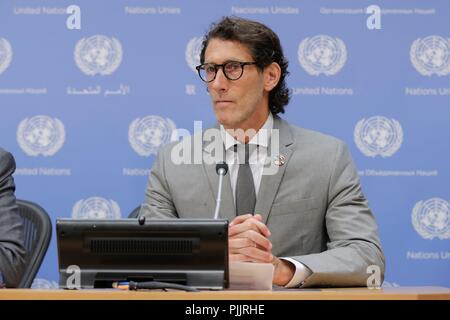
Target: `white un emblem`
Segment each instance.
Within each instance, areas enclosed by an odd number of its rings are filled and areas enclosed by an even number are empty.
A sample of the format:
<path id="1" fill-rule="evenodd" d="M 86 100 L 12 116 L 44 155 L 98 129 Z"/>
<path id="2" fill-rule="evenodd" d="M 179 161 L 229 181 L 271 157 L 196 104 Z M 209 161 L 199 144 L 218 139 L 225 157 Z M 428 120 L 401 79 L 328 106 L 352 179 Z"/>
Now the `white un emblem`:
<path id="1" fill-rule="evenodd" d="M 152 154 L 156 154 L 161 146 L 175 140 L 172 137 L 176 127 L 173 121 L 167 118 L 167 119 L 157 116 L 152 115 L 141 118 L 137 118 L 130 124 L 128 136 L 129 138 L 129 143 L 136 153 L 142 156 L 149 156 Z"/>
<path id="2" fill-rule="evenodd" d="M 434 74 L 440 76 L 444 76 L 450 74 L 450 39 L 445 39 L 439 36 L 429 36 L 423 39 L 420 38 L 415 40 L 412 45 L 410 51 L 410 59 L 415 69 L 421 74 L 425 76 L 430 76 Z"/>
<path id="3" fill-rule="evenodd" d="M 63 123 L 59 119 L 50 117 L 43 115 L 39 115 L 31 118 L 26 118 L 20 122 L 17 131 L 17 141 L 22 150 L 29 156 L 36 156 L 40 155 L 47 156 L 52 156 L 57 152 L 58 152 L 65 142 L 65 131 Z"/>
<path id="4" fill-rule="evenodd" d="M 419 201 L 414 207 L 412 215 L 412 223 L 417 233 L 425 239 L 432 239 L 436 237 L 442 240 L 450 238 L 450 203 L 440 198 L 432 198 L 425 201 Z"/>
<path id="5" fill-rule="evenodd" d="M 328 76 L 330 75 L 334 75 L 341 70 L 345 63 L 347 58 L 347 52 L 345 44 L 341 39 L 332 37 L 325 35 L 320 35 L 310 38 L 306 38 L 299 44 L 298 53 L 298 57 L 300 64 L 307 73 L 317 76 L 322 73 Z"/>
<path id="6" fill-rule="evenodd" d="M 363 154 L 369 157 L 373 157 L 377 156 L 386 157 L 392 156 L 400 147 L 403 141 L 403 131 L 399 122 L 394 119 L 390 119 L 380 116 L 375 116 L 366 120 L 364 118 L 359 121 L 355 127 L 354 132 L 354 142 Z"/>
<path id="7" fill-rule="evenodd" d="M 93 76 L 97 74 L 104 75 L 110 75 L 118 68 L 122 60 L 122 47 L 120 43 L 117 39 L 107 37 L 103 35 L 95 35 L 88 38 L 83 38 L 77 42 L 74 54 L 74 58 L 77 66 L 84 74 Z"/>
<path id="8" fill-rule="evenodd" d="M 72 211 L 72 218 L 77 219 L 121 219 L 121 212 L 120 208 L 116 202 L 112 200 L 108 200 L 104 198 L 100 197 L 89 197 L 91 198 L 79 200 L 75 204 Z"/>
<path id="9" fill-rule="evenodd" d="M 199 37 L 194 37 L 188 42 L 185 53 L 185 58 L 188 65 L 196 74 L 197 72 L 198 71 L 194 68 L 200 64 L 200 55 L 202 46 L 203 38 Z"/>
<path id="10" fill-rule="evenodd" d="M 12 48 L 9 42 L 9 41 L 4 38 L 0 38 L 0 74 L 6 70 L 10 64 L 12 59 Z"/>

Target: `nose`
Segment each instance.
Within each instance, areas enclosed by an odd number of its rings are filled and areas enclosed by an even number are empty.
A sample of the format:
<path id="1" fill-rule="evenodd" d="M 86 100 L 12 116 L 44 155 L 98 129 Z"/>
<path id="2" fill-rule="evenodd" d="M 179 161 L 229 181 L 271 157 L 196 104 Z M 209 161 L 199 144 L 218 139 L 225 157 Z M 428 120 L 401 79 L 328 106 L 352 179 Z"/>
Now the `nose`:
<path id="1" fill-rule="evenodd" d="M 218 68 L 215 79 L 211 82 L 209 84 L 209 89 L 216 90 L 214 91 L 222 92 L 228 90 L 229 81 L 224 74 L 222 68 Z"/>

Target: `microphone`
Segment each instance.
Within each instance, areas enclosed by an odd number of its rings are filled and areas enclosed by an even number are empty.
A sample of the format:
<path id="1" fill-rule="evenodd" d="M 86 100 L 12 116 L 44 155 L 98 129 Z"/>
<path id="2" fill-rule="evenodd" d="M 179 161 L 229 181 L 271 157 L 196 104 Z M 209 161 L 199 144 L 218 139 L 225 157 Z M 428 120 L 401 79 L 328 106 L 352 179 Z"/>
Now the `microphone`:
<path id="1" fill-rule="evenodd" d="M 223 178 L 227 173 L 228 171 L 228 166 L 226 162 L 223 162 L 216 164 L 216 172 L 219 176 L 219 184 L 217 197 L 216 202 L 216 206 L 214 215 L 214 219 L 218 219 L 221 201 L 222 186 Z"/>

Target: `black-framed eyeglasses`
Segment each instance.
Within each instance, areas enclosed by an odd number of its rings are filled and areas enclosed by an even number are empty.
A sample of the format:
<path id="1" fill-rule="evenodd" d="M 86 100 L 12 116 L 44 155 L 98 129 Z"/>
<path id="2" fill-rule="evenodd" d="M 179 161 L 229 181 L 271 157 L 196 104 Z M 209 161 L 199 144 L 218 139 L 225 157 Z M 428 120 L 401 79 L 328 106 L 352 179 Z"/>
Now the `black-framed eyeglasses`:
<path id="1" fill-rule="evenodd" d="M 206 63 L 195 67 L 196 68 L 200 77 L 203 81 L 208 83 L 213 81 L 216 77 L 218 69 L 221 68 L 226 78 L 230 80 L 237 80 L 242 77 L 244 70 L 244 66 L 249 65 L 253 65 L 257 62 L 245 62 L 233 61 L 229 61 L 223 64 Z"/>

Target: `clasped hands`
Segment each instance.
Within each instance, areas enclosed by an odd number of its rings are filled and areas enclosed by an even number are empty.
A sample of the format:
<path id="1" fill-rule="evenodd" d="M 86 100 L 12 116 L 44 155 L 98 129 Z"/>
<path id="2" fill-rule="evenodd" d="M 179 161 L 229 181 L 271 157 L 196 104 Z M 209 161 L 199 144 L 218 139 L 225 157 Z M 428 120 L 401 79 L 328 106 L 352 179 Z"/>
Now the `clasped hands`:
<path id="1" fill-rule="evenodd" d="M 271 263 L 274 265 L 274 269 L 273 284 L 283 286 L 287 284 L 293 277 L 295 270 L 295 266 L 290 262 L 278 258 L 272 254 L 272 244 L 269 238 L 271 233 L 267 226 L 262 221 L 262 216 L 259 214 L 248 214 L 238 216 L 230 222 L 228 231 L 229 247 L 229 258 L 230 262 L 248 262 Z"/>

